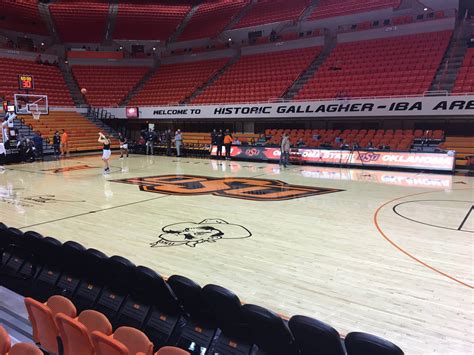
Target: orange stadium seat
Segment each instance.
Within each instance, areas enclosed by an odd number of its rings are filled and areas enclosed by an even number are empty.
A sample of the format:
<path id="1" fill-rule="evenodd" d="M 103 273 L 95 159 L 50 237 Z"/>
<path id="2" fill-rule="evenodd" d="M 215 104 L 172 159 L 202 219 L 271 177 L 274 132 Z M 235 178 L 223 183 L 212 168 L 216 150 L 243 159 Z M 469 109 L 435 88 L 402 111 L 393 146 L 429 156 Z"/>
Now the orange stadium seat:
<path id="1" fill-rule="evenodd" d="M 206 82 L 217 71 L 225 65 L 229 58 L 221 58 L 219 59 L 171 64 L 165 64 L 158 68 L 153 77 L 147 82 L 139 93 L 133 97 L 129 104 L 134 105 L 171 104 L 178 104 Z"/>
<path id="2" fill-rule="evenodd" d="M 458 73 L 457 77 L 453 91 L 455 93 L 470 93 L 474 92 L 474 48 L 468 48 L 465 55 L 462 65 Z"/>
<path id="3" fill-rule="evenodd" d="M 33 61 L 5 58 L 0 58 L 0 93 L 6 93 L 6 100 L 13 100 L 13 93 L 19 93 L 18 86 L 18 74 L 31 74 L 34 78 L 35 88 L 27 92 L 30 94 L 35 94 L 48 95 L 48 99 L 49 105 L 61 106 L 65 107 L 74 106 L 70 94 L 63 77 L 60 71 L 57 67 L 49 65 L 37 64 Z"/>
<path id="4" fill-rule="evenodd" d="M 101 0 L 80 1 L 68 0 L 60 0 L 62 1 L 52 3 L 49 8 L 60 37 L 64 42 L 95 43 L 100 43 L 105 36 L 107 19 L 109 6 L 109 1 Z"/>
<path id="5" fill-rule="evenodd" d="M 350 98 L 366 96 L 414 95 L 420 94 L 429 89 L 448 44 L 452 31 L 442 31 L 404 36 L 338 44 L 331 54 L 314 75 L 296 95 L 296 99 L 314 99 L 344 97 Z"/>
<path id="6" fill-rule="evenodd" d="M 317 6 L 307 20 L 314 20 L 324 18 L 340 16 L 356 13 L 365 12 L 386 8 L 397 8 L 400 4 L 401 0 L 371 0 L 367 1 L 353 0 L 320 0 Z"/>
<path id="7" fill-rule="evenodd" d="M 30 33 L 40 35 L 47 35 L 48 31 L 39 14 L 38 5 L 36 1 L 20 0 L 0 0 L 1 17 L 0 24 L 0 28 L 21 32 Z"/>
<path id="8" fill-rule="evenodd" d="M 232 103 L 243 102 L 254 102 L 272 100 L 280 98 L 298 77 L 302 71 L 308 67 L 315 57 L 319 55 L 321 51 L 321 47 L 306 48 L 242 56 L 239 60 L 224 72 L 216 82 L 215 82 L 194 99 L 193 103 L 201 104 L 208 103 L 221 103 L 228 102 Z"/>
<path id="9" fill-rule="evenodd" d="M 130 3 L 119 3 L 115 29 L 113 37 L 117 39 L 165 40 L 167 40 L 179 25 L 191 8 L 190 4 L 185 4 L 181 1 L 176 0 L 160 1 L 141 0 Z"/>
<path id="10" fill-rule="evenodd" d="M 226 0 L 219 2 L 207 1 L 200 4 L 197 11 L 186 26 L 184 30 L 177 39 L 182 41 L 210 37 L 216 37 L 239 11 L 248 3 L 248 0 Z"/>
<path id="11" fill-rule="evenodd" d="M 241 28 L 255 26 L 263 24 L 292 20 L 296 20 L 310 3 L 308 0 L 294 0 L 290 1 L 284 0 L 259 0 L 244 16 L 233 28 Z"/>
<path id="12" fill-rule="evenodd" d="M 127 94 L 150 69 L 146 67 L 122 66 L 93 66 L 77 65 L 72 67 L 73 74 L 81 88 L 87 88 L 86 100 L 91 106 L 106 107 L 118 106 Z"/>

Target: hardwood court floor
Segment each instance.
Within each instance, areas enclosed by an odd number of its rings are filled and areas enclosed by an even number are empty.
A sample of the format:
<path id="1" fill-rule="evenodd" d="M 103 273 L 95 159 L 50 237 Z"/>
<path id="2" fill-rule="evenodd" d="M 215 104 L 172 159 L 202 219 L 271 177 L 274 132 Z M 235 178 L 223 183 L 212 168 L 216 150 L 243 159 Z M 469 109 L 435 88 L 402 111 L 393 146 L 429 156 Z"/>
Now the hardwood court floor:
<path id="1" fill-rule="evenodd" d="M 11 226 L 53 236 L 61 241 L 74 240 L 107 253 L 125 256 L 137 264 L 152 267 L 163 275 L 182 274 L 201 284 L 215 283 L 235 291 L 244 302 L 259 304 L 286 315 L 305 314 L 329 323 L 343 334 L 352 331 L 366 331 L 386 338 L 401 346 L 407 354 L 473 354 L 473 295 L 474 179 L 470 177 L 296 166 L 281 171 L 277 165 L 241 162 L 218 162 L 198 159 L 133 156 L 124 160 L 112 159 L 112 173 L 104 178 L 101 163 L 98 156 L 73 158 L 69 160 L 9 166 L 0 177 L 1 221 Z M 310 196 L 280 201 L 267 200 L 275 193 L 248 195 L 264 200 L 229 198 L 230 194 L 242 195 L 255 189 L 242 180 L 211 180 L 193 177 L 186 178 L 192 183 L 178 195 L 168 194 L 180 190 L 172 187 L 167 194 L 141 191 L 138 185 L 120 183 L 111 180 L 170 175 L 145 181 L 143 189 L 156 190 L 171 188 L 175 174 L 211 177 L 271 179 L 305 187 L 292 189 Z M 182 195 L 199 186 L 207 186 L 206 194 Z M 208 221 L 223 219 L 227 224 Z M 287 189 L 281 185 L 269 189 Z"/>

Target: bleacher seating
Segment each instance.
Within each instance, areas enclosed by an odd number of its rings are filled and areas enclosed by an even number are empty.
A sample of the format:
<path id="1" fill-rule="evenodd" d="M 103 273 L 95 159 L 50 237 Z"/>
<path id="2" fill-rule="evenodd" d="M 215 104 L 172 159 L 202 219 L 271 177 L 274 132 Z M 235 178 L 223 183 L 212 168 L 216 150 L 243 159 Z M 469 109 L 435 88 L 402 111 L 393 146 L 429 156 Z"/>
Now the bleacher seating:
<path id="1" fill-rule="evenodd" d="M 88 89 L 85 97 L 88 104 L 99 107 L 110 107 L 117 106 L 128 93 L 138 82 L 150 68 L 145 67 L 125 66 L 97 66 L 77 65 L 72 67 L 72 72 L 80 87 Z"/>
<path id="2" fill-rule="evenodd" d="M 153 40 L 159 40 L 166 41 L 179 25 L 191 8 L 191 5 L 176 0 L 162 1 L 135 1 L 131 3 L 119 3 L 115 29 L 113 36 L 116 39 L 130 39 Z"/>
<path id="3" fill-rule="evenodd" d="M 158 68 L 153 77 L 149 79 L 140 92 L 131 99 L 130 105 L 177 104 L 193 93 L 196 89 L 202 85 L 227 62 L 229 58 L 218 59 L 171 64 L 165 64 Z"/>
<path id="4" fill-rule="evenodd" d="M 210 1 L 200 4 L 198 9 L 184 29 L 184 30 L 177 39 L 182 41 L 210 37 L 212 38 L 217 36 L 231 20 L 248 2 L 248 0 L 226 0 L 217 2 L 215 1 Z"/>
<path id="5" fill-rule="evenodd" d="M 368 96 L 414 95 L 421 94 L 429 88 L 448 45 L 452 31 L 442 31 L 379 39 L 338 44 L 331 54 L 314 75 L 296 95 L 296 99 L 336 98 L 340 97 L 349 98 Z"/>
<path id="6" fill-rule="evenodd" d="M 311 47 L 309 48 L 297 49 L 243 56 L 223 73 L 212 85 L 194 99 L 193 103 L 201 104 L 208 103 L 221 103 L 256 102 L 261 101 L 274 100 L 281 97 L 288 88 L 309 65 L 315 57 L 319 55 L 321 51 L 321 47 Z"/>
<path id="7" fill-rule="evenodd" d="M 38 6 L 36 1 L 20 0 L 0 0 L 0 7 L 1 11 L 0 18 L 0 28 L 15 31 L 35 34 L 40 35 L 48 35 L 48 31 L 39 14 Z"/>
<path id="8" fill-rule="evenodd" d="M 455 85 L 452 91 L 454 93 L 470 93 L 474 92 L 474 48 L 468 48 L 465 55 L 461 68 L 459 70 L 456 80 Z"/>
<path id="9" fill-rule="evenodd" d="M 21 294 L 30 294 L 25 300 L 31 322 L 35 341 L 52 352 L 64 341 L 67 355 L 72 339 L 67 339 L 67 333 L 74 332 L 76 342 L 86 338 L 90 332 L 97 355 L 119 354 L 123 355 L 141 353 L 151 355 L 151 346 L 161 354 L 187 354 L 182 352 L 172 352 L 168 347 L 173 346 L 200 354 L 210 348 L 221 354 L 248 354 L 258 346 L 260 352 L 277 355 L 304 355 L 321 353 L 343 355 L 341 341 L 337 331 L 326 324 L 311 318 L 295 315 L 289 320 L 265 308 L 250 304 L 242 305 L 236 294 L 218 285 L 207 285 L 202 288 L 192 280 L 178 275 L 171 276 L 167 281 L 154 271 L 142 266 L 136 266 L 127 259 L 119 256 L 108 257 L 96 249 L 87 249 L 79 243 L 69 241 L 63 244 L 54 238 L 30 231 L 24 233 L 0 223 L 0 248 L 2 252 L 0 280 L 1 285 Z M 349 333 L 346 343 L 350 355 L 380 354 L 403 355 L 403 351 L 387 340 L 363 333 Z M 84 312 L 79 301 L 86 296 L 90 301 L 90 307 L 84 309 L 100 311 L 106 306 L 111 311 L 105 326 L 101 325 L 95 329 L 80 318 Z M 55 288 L 64 292 L 65 296 L 54 295 Z M 91 322 L 96 325 L 104 323 L 102 314 L 100 322 Z M 114 322 L 116 330 L 111 334 L 111 326 Z M 315 341 L 316 333 L 323 342 Z M 68 329 L 63 328 L 65 324 L 74 325 Z M 93 265 L 88 262 L 92 260 L 98 260 Z M 74 330 L 80 328 L 81 336 Z M 74 287 L 67 286 L 65 280 Z"/>
<path id="10" fill-rule="evenodd" d="M 109 2 L 105 0 L 88 0 L 84 1 L 62 0 L 61 1 L 52 3 L 49 7 L 52 17 L 62 41 L 66 42 L 93 43 L 101 43 L 105 35 L 108 12 L 109 6 Z"/>
<path id="11" fill-rule="evenodd" d="M 70 152 L 76 152 L 102 149 L 102 145 L 97 142 L 98 138 L 98 134 L 102 129 L 94 124 L 83 116 L 75 112 L 50 111 L 49 115 L 45 115 L 41 116 L 40 120 L 34 120 L 30 115 L 18 116 L 26 121 L 24 123 L 31 125 L 34 131 L 39 131 L 45 139 L 49 137 L 51 144 L 53 141 L 53 136 L 55 132 L 65 129 L 69 137 L 69 146 Z M 118 147 L 118 141 L 112 138 L 112 148 Z"/>
<path id="12" fill-rule="evenodd" d="M 279 22 L 289 20 L 297 20 L 298 18 L 309 4 L 309 0 L 295 0 L 291 1 L 283 0 L 259 0 L 244 16 L 233 28 L 241 28 L 255 26 L 263 24 Z"/>
<path id="13" fill-rule="evenodd" d="M 366 1 L 354 0 L 320 0 L 317 6 L 307 20 L 314 20 L 324 18 L 348 15 L 355 13 L 366 12 L 386 8 L 397 8 L 400 4 L 401 0 L 370 0 Z"/>
<path id="14" fill-rule="evenodd" d="M 264 134 L 270 139 L 266 142 L 271 145 L 279 145 L 281 141 L 281 137 L 285 133 L 289 135 L 291 144 L 295 147 L 299 139 L 303 140 L 304 146 L 312 148 L 341 148 L 345 143 L 351 148 L 355 145 L 363 149 L 368 148 L 377 149 L 383 146 L 388 147 L 392 150 L 409 150 L 415 139 L 424 137 L 429 139 L 441 141 L 444 137 L 444 132 L 440 130 L 428 131 L 405 129 L 388 130 L 378 129 L 379 130 L 372 129 L 368 130 L 364 129 L 347 129 L 343 130 L 309 129 L 267 129 Z M 340 141 L 335 140 L 340 137 Z"/>
<path id="15" fill-rule="evenodd" d="M 13 101 L 13 93 L 21 93 L 18 87 L 18 75 L 23 74 L 29 74 L 33 75 L 35 88 L 32 90 L 28 90 L 28 94 L 33 94 L 48 95 L 49 105 L 62 106 L 73 106 L 73 102 L 63 77 L 58 67 L 50 65 L 38 64 L 32 61 L 11 59 L 7 58 L 0 58 L 0 92 L 6 94 L 6 99 Z"/>
<path id="16" fill-rule="evenodd" d="M 456 165 L 463 166 L 469 165 L 466 157 L 474 156 L 474 142 L 472 136 L 447 136 L 444 142 L 440 144 L 440 148 L 446 150 L 451 150 L 456 151 Z"/>

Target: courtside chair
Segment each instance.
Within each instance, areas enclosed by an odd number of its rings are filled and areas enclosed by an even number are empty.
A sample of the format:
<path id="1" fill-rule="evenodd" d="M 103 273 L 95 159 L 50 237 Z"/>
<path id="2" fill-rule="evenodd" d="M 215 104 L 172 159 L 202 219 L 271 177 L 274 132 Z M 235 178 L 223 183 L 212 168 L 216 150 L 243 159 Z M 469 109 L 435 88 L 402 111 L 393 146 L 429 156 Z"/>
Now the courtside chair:
<path id="1" fill-rule="evenodd" d="M 174 292 L 162 277 L 154 271 L 144 266 L 138 266 L 135 273 L 136 285 L 140 285 L 140 288 L 136 288 L 137 294 L 140 293 L 144 294 L 148 292 L 149 296 L 153 297 L 153 301 L 147 318 L 142 329 L 154 344 L 156 350 L 169 343 L 173 333 L 179 326 L 182 321 L 182 311 L 177 298 Z M 127 310 L 130 306 L 130 303 L 127 303 Z"/>
<path id="2" fill-rule="evenodd" d="M 71 241 L 67 241 L 62 245 L 60 253 L 63 256 L 62 261 L 62 267 L 63 271 L 55 287 L 55 294 L 59 294 L 71 298 L 78 286 L 82 277 L 86 276 L 83 263 L 84 261 L 84 256 L 86 252 L 86 248 L 77 242 Z"/>
<path id="3" fill-rule="evenodd" d="M 59 279 L 61 274 L 61 263 L 63 256 L 61 252 L 62 242 L 50 237 L 45 237 L 37 242 L 36 248 L 38 255 L 39 262 L 42 266 L 42 267 L 37 276 L 34 284 L 32 297 L 39 301 L 43 302 L 47 300 L 50 296 L 55 294 L 55 286 Z"/>
<path id="4" fill-rule="evenodd" d="M 301 355 L 345 355 L 345 351 L 339 334 L 334 328 L 320 321 L 306 316 L 296 315 L 289 320 L 289 327 L 295 339 L 296 343 Z"/>
<path id="5" fill-rule="evenodd" d="M 0 325 L 0 355 L 4 355 L 8 354 L 9 351 L 11 346 L 11 342 L 10 337 L 6 330 Z"/>
<path id="6" fill-rule="evenodd" d="M 72 299 L 78 310 L 78 311 L 82 311 L 86 309 L 92 309 L 102 289 L 102 287 L 105 282 L 106 277 L 100 268 L 100 266 L 104 260 L 108 258 L 105 254 L 95 249 L 88 249 L 84 254 L 83 260 L 81 264 L 84 272 L 83 277 L 79 283 L 75 293 L 73 294 Z"/>
<path id="7" fill-rule="evenodd" d="M 125 345 L 109 336 L 97 331 L 93 331 L 91 336 L 94 347 L 97 355 L 130 355 L 128 349 Z"/>
<path id="8" fill-rule="evenodd" d="M 25 298 L 25 304 L 33 330 L 33 337 L 36 343 L 40 345 L 45 351 L 59 354 L 62 347 L 59 336 L 59 332 L 54 319 L 55 314 L 63 313 L 72 317 L 76 317 L 74 305 L 62 296 L 53 296 L 49 301 L 51 308 L 46 304 L 37 301 L 29 297 Z"/>
<path id="9" fill-rule="evenodd" d="M 373 335 L 361 332 L 354 332 L 347 334 L 345 340 L 345 345 L 348 355 L 365 355 L 369 354 L 374 355 L 404 355 L 404 352 L 396 345 L 387 340 L 381 338 Z"/>
<path id="10" fill-rule="evenodd" d="M 155 355 L 190 355 L 190 353 L 177 347 L 165 346 L 156 352 Z"/>
<path id="11" fill-rule="evenodd" d="M 86 355 L 94 355 L 95 351 L 86 326 L 77 320 L 76 320 L 61 313 L 55 316 L 55 320 L 57 324 L 60 336 L 63 346 L 63 355 L 73 355 L 77 354 Z"/>
<path id="12" fill-rule="evenodd" d="M 106 282 L 94 308 L 105 315 L 111 322 L 114 329 L 118 326 L 117 321 L 116 321 L 121 307 L 129 293 L 129 289 L 134 281 L 134 275 L 136 267 L 131 261 L 123 257 L 115 255 L 103 261 L 101 267 L 105 273 Z"/>
<path id="13" fill-rule="evenodd" d="M 217 325 L 221 331 L 211 350 L 215 353 L 230 354 L 247 354 L 251 353 L 253 346 L 249 328 L 247 323 L 244 319 L 242 313 L 242 307 L 240 299 L 231 291 L 220 286 L 209 284 L 203 288 L 202 293 L 204 297 L 210 305 L 216 319 Z"/>
<path id="14" fill-rule="evenodd" d="M 10 355 L 44 355 L 42 351 L 37 347 L 33 344 L 29 343 L 17 343 L 11 348 L 9 353 L 7 354 Z"/>
<path id="15" fill-rule="evenodd" d="M 269 310 L 259 306 L 250 304 L 242 305 L 242 312 L 245 320 L 248 322 L 253 342 L 258 346 L 259 350 L 264 352 L 265 354 L 278 355 L 297 355 L 298 353 L 294 338 L 289 329 L 285 321 L 277 314 Z"/>
<path id="16" fill-rule="evenodd" d="M 29 232 L 23 234 L 20 230 L 13 228 L 9 228 L 2 233 L 5 239 L 2 255 L 0 274 L 0 284 L 9 289 L 17 293 L 24 295 L 28 295 L 32 283 L 38 269 L 38 260 L 35 246 L 38 239 L 44 238 L 37 233 Z"/>
<path id="17" fill-rule="evenodd" d="M 185 312 L 186 325 L 182 329 L 176 342 L 177 346 L 183 349 L 198 352 L 207 351 L 216 333 L 217 328 L 214 315 L 209 304 L 203 296 L 201 287 L 193 281 L 185 277 L 177 275 L 173 275 L 167 281 L 177 296 L 179 301 Z"/>
<path id="18" fill-rule="evenodd" d="M 135 354 L 142 353 L 145 355 L 153 355 L 153 344 L 145 334 L 139 330 L 135 328 L 124 326 L 117 329 L 112 335 L 115 340 L 119 341 L 123 344 L 128 348 L 130 354 Z"/>

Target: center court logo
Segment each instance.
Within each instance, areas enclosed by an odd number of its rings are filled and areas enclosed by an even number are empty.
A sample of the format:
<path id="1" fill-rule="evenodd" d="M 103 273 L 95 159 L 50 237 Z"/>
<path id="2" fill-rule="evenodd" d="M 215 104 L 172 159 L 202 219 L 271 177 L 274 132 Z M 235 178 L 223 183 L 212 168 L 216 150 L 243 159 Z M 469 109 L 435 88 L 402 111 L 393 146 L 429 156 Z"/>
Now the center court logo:
<path id="1" fill-rule="evenodd" d="M 233 177 L 234 178 L 215 178 L 202 176 L 186 175 L 165 175 L 163 176 L 158 176 L 134 178 L 117 180 L 111 180 L 115 182 L 129 184 L 138 185 L 141 191 L 173 195 L 191 196 L 212 194 L 210 195 L 225 197 L 243 199 L 257 201 L 281 201 L 312 196 L 342 191 L 343 190 L 315 187 L 293 185 L 277 180 L 258 179 Z"/>
<path id="2" fill-rule="evenodd" d="M 168 247 L 185 245 L 191 247 L 195 247 L 199 244 L 206 243 L 214 243 L 223 239 L 241 239 L 248 238 L 252 236 L 251 232 L 246 228 L 240 225 L 231 224 L 221 219 L 207 219 L 198 223 L 190 222 L 172 224 L 162 228 L 162 234 L 160 234 L 157 241 L 150 244 L 151 248 L 160 247 Z"/>

